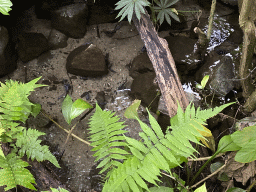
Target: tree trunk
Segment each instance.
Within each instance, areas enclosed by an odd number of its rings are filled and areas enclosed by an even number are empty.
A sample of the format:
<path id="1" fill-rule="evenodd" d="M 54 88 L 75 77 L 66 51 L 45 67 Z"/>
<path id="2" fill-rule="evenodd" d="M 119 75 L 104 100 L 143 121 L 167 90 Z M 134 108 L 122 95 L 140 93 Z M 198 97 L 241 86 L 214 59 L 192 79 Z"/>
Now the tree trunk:
<path id="1" fill-rule="evenodd" d="M 144 43 L 147 50 L 148 55 L 153 65 L 161 92 L 165 101 L 168 113 L 171 118 L 176 114 L 177 110 L 177 101 L 182 108 L 185 109 L 189 103 L 186 96 L 179 78 L 178 75 L 174 60 L 169 49 L 167 41 L 164 39 L 159 37 L 157 33 L 149 16 L 145 10 L 146 14 L 141 14 L 140 22 L 137 18 L 134 13 L 133 17 L 133 21 L 140 35 L 142 40 Z"/>

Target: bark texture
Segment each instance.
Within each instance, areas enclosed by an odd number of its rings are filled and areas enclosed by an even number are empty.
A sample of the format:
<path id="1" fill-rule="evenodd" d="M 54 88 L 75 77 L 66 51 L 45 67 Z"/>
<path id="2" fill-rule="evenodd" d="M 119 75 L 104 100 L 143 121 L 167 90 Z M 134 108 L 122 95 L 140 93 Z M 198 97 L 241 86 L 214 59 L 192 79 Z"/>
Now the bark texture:
<path id="1" fill-rule="evenodd" d="M 169 116 L 172 117 L 176 114 L 177 110 L 177 100 L 180 106 L 185 109 L 189 103 L 186 96 L 181 84 L 177 71 L 174 60 L 169 49 L 167 41 L 164 39 L 159 37 L 148 14 L 147 15 L 147 11 L 146 14 L 141 14 L 140 22 L 134 14 L 133 21 L 147 50 L 148 55 L 153 65 L 156 75 L 159 87 L 164 98 L 168 112 Z"/>

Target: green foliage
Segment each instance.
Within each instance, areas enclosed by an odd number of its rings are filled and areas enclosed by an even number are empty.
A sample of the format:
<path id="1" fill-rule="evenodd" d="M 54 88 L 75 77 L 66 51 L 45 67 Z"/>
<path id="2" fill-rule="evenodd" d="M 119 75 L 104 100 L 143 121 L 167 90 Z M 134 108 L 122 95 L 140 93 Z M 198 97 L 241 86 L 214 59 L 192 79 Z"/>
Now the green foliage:
<path id="1" fill-rule="evenodd" d="M 205 184 L 205 182 L 202 186 L 195 190 L 195 192 L 207 192 L 207 190 Z"/>
<path id="2" fill-rule="evenodd" d="M 68 95 L 67 95 L 62 104 L 62 112 L 65 119 L 68 124 L 70 125 L 72 120 L 79 116 L 81 114 L 87 109 L 93 107 L 90 104 L 85 101 L 81 99 L 77 99 L 73 104 L 72 98 Z"/>
<path id="3" fill-rule="evenodd" d="M 125 117 L 129 119 L 138 119 L 139 117 L 137 111 L 139 106 L 141 102 L 140 100 L 134 100 L 132 104 L 132 105 L 129 106 L 126 110 L 124 114 Z"/>
<path id="4" fill-rule="evenodd" d="M 9 13 L 7 13 L 13 9 L 9 8 L 13 5 L 11 1 L 9 0 L 0 0 L 0 12 L 4 15 L 9 15 Z"/>
<path id="5" fill-rule="evenodd" d="M 31 91 L 34 91 L 34 89 L 39 87 L 46 86 L 44 85 L 35 84 L 41 77 L 38 78 L 33 80 L 28 83 L 25 84 L 20 82 L 11 80 L 7 80 L 5 84 L 4 83 L 0 83 L 1 87 L 0 88 L 0 110 L 1 114 L 0 118 L 3 119 L 11 121 L 22 121 L 24 124 L 30 114 L 32 113 L 34 104 L 29 101 L 28 97 Z"/>
<path id="6" fill-rule="evenodd" d="M 25 153 L 27 156 L 27 157 L 32 159 L 32 161 L 36 158 L 37 161 L 40 162 L 44 160 L 47 160 L 54 164 L 56 167 L 60 168 L 60 167 L 55 157 L 56 156 L 53 156 L 49 150 L 48 146 L 44 145 L 43 147 L 41 144 L 41 140 L 38 140 L 38 137 L 42 135 L 45 135 L 45 133 L 43 133 L 34 129 L 27 129 L 29 130 L 24 129 L 22 133 L 17 136 L 16 147 L 20 148 L 20 150 L 18 152 L 21 157 L 23 157 Z"/>
<path id="7" fill-rule="evenodd" d="M 196 151 L 192 146 L 190 141 L 201 145 L 200 138 L 204 138 L 202 133 L 206 132 L 203 125 L 207 119 L 217 114 L 226 107 L 232 104 L 227 104 L 213 109 L 205 110 L 195 109 L 193 105 L 189 105 L 184 113 L 179 105 L 178 108 L 177 115 L 171 119 L 171 125 L 168 129 L 166 134 L 163 133 L 159 125 L 150 113 L 148 113 L 149 117 L 150 127 L 138 118 L 136 112 L 138 102 L 134 102 L 135 107 L 130 107 L 129 117 L 137 119 L 143 131 L 139 134 L 141 138 L 139 141 L 126 136 L 117 136 L 123 132 L 122 127 L 118 127 L 114 124 L 118 121 L 117 117 L 113 116 L 114 114 L 110 112 L 106 112 L 97 107 L 95 112 L 90 121 L 90 126 L 91 140 L 95 141 L 91 146 L 95 146 L 92 151 L 96 151 L 97 160 L 111 155 L 109 148 L 109 133 L 115 132 L 111 134 L 111 142 L 117 142 L 114 140 L 121 140 L 122 146 L 128 146 L 129 150 L 125 149 L 133 155 L 126 155 L 122 150 L 117 158 L 118 162 L 113 165 L 111 162 L 108 166 L 104 167 L 104 171 L 111 166 L 111 170 L 106 178 L 107 180 L 103 188 L 103 192 L 109 191 L 142 191 L 143 189 L 149 191 L 146 182 L 157 185 L 161 171 L 165 171 L 171 175 L 171 169 L 178 166 L 183 162 L 187 161 L 188 157 L 193 158 Z M 110 145 L 112 152 L 113 148 L 120 149 L 120 145 L 114 144 L 116 145 Z M 119 163 L 119 162 L 119 161 L 124 159 L 123 163 Z M 104 159 L 101 163 L 105 165 Z M 122 140 L 125 138 L 126 143 Z"/>
<path id="8" fill-rule="evenodd" d="M 118 122 L 119 118 L 109 111 L 103 111 L 96 103 L 96 110 L 94 114 L 90 120 L 90 126 L 89 130 L 91 135 L 90 141 L 92 141 L 91 146 L 95 146 L 91 151 L 98 151 L 93 155 L 97 157 L 95 161 L 97 161 L 103 158 L 105 159 L 96 167 L 99 168 L 103 167 L 100 173 L 101 173 L 110 168 L 116 167 L 121 164 L 119 160 L 127 159 L 126 157 L 129 153 L 119 147 L 127 145 L 123 142 L 124 136 L 119 135 L 128 132 L 122 129 L 125 127 L 122 122 Z"/>
<path id="9" fill-rule="evenodd" d="M 4 189 L 7 190 L 14 188 L 18 185 L 21 185 L 25 187 L 30 189 L 35 190 L 35 187 L 31 184 L 36 182 L 35 181 L 33 177 L 33 176 L 28 170 L 23 167 L 26 167 L 30 165 L 28 163 L 23 161 L 17 157 L 15 153 L 11 153 L 6 156 L 7 157 L 0 156 L 0 167 L 2 167 L 2 169 L 0 169 L 0 186 L 8 185 Z"/>
<path id="10" fill-rule="evenodd" d="M 219 153 L 229 151 L 238 151 L 235 157 L 235 160 L 242 163 L 248 163 L 253 161 L 256 160 L 256 151 L 255 147 L 256 143 L 256 126 L 251 126 L 249 127 L 245 127 L 243 130 L 234 132 L 233 134 L 222 137 L 219 143 L 217 152 Z"/>
<path id="11" fill-rule="evenodd" d="M 162 0 L 158 1 L 155 1 L 158 6 L 155 6 L 153 7 L 156 12 L 158 12 L 157 18 L 158 19 L 156 20 L 160 22 L 160 26 L 163 22 L 165 18 L 168 23 L 170 26 L 171 24 L 171 17 L 177 21 L 180 22 L 178 15 L 178 12 L 173 8 L 174 9 L 169 8 L 180 0 Z"/>
<path id="12" fill-rule="evenodd" d="M 117 7 L 114 9 L 118 10 L 121 9 L 121 10 L 117 16 L 118 17 L 122 16 L 121 17 L 120 21 L 123 20 L 127 15 L 129 23 L 131 23 L 131 20 L 134 12 L 135 10 L 136 17 L 140 20 L 141 15 L 139 14 L 144 13 L 145 13 L 144 7 L 147 6 L 151 5 L 150 4 L 147 0 L 120 0 L 117 4 L 116 2 Z"/>
<path id="13" fill-rule="evenodd" d="M 142 13 L 146 13 L 144 7 L 149 6 L 150 6 L 153 12 L 152 13 L 158 13 L 157 17 L 157 21 L 159 21 L 161 26 L 162 22 L 163 24 L 164 18 L 171 25 L 171 17 L 176 20 L 180 21 L 178 15 L 177 17 L 178 12 L 173 8 L 169 8 L 173 5 L 179 1 L 180 0 L 160 0 L 162 1 L 154 0 L 154 1 L 157 6 L 154 6 L 153 2 L 152 0 L 152 4 L 151 4 L 146 0 L 120 0 L 117 4 L 116 2 L 117 7 L 114 9 L 118 10 L 121 9 L 117 17 L 121 16 L 120 21 L 124 19 L 127 16 L 130 23 L 134 12 L 139 21 Z M 153 18 L 156 16 L 153 14 Z"/>
<path id="14" fill-rule="evenodd" d="M 202 84 L 198 84 L 197 83 L 196 88 L 200 89 L 204 89 L 209 79 L 209 75 L 205 75 L 202 80 L 201 83 Z"/>
<path id="15" fill-rule="evenodd" d="M 11 145 L 15 148 L 10 154 L 5 157 L 1 148 L 0 149 L 0 172 L 0 177 L 5 178 L 0 180 L 0 186 L 7 185 L 6 190 L 11 189 L 17 186 L 17 185 L 21 185 L 30 189 L 35 189 L 32 183 L 35 183 L 34 179 L 28 170 L 23 167 L 28 167 L 28 164 L 20 159 L 24 155 L 26 154 L 28 158 L 35 159 L 35 158 L 39 161 L 48 160 L 58 167 L 60 167 L 55 157 L 51 153 L 48 148 L 48 146 L 40 146 L 41 140 L 37 139 L 40 136 L 45 134 L 33 129 L 26 130 L 26 127 L 21 126 L 19 122 L 25 123 L 29 116 L 30 115 L 36 116 L 39 112 L 42 107 L 38 104 L 34 104 L 29 101 L 28 97 L 32 91 L 36 88 L 44 86 L 46 85 L 35 84 L 42 77 L 40 77 L 27 83 L 21 83 L 17 81 L 7 80 L 5 84 L 0 82 L 1 87 L 0 88 L 0 142 L 13 142 Z M 16 154 L 17 150 L 20 156 L 19 158 Z"/>

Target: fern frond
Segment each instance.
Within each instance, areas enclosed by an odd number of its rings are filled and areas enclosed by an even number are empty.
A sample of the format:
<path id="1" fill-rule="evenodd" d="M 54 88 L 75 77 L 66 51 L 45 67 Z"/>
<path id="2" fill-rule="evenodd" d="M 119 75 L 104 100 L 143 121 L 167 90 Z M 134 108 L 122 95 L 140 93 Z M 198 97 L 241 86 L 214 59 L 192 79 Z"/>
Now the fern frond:
<path id="1" fill-rule="evenodd" d="M 7 157 L 0 156 L 0 167 L 3 169 L 0 169 L 0 186 L 8 185 L 5 188 L 6 191 L 10 189 L 14 188 L 18 185 L 20 185 L 33 190 L 36 190 L 32 183 L 35 183 L 35 179 L 34 179 L 32 174 L 26 169 L 24 167 L 30 166 L 27 162 L 23 161 L 17 157 L 15 153 L 11 153 L 6 156 Z"/>
<path id="2" fill-rule="evenodd" d="M 189 105 L 184 113 L 179 105 L 178 107 L 177 114 L 172 120 L 171 128 L 168 129 L 173 131 L 169 131 L 164 135 L 159 125 L 152 115 L 148 111 L 151 128 L 147 125 L 137 118 L 143 131 L 140 135 L 142 140 L 138 141 L 132 138 L 126 137 L 125 138 L 132 153 L 134 157 L 130 157 L 122 164 L 113 170 L 109 176 L 108 180 L 105 184 L 103 190 L 105 192 L 120 191 L 140 191 L 143 189 L 149 191 L 144 181 L 157 185 L 155 181 L 159 181 L 158 176 L 160 176 L 161 170 L 171 173 L 170 169 L 180 165 L 183 162 L 189 157 L 194 157 L 194 152 L 198 152 L 190 145 L 190 141 L 200 144 L 199 139 L 204 137 L 200 133 L 205 131 L 201 123 L 205 124 L 206 118 L 210 118 L 232 103 L 230 103 L 214 109 L 215 110 L 208 110 L 201 112 L 200 109 L 196 111 L 193 105 Z M 210 113 L 208 114 L 201 114 L 203 113 Z"/>
<path id="3" fill-rule="evenodd" d="M 109 111 L 103 111 L 96 103 L 96 110 L 94 114 L 91 118 L 89 123 L 90 127 L 89 130 L 91 135 L 89 140 L 92 141 L 91 146 L 95 146 L 91 151 L 98 151 L 93 155 L 97 157 L 95 161 L 105 158 L 97 167 L 98 168 L 104 167 L 103 168 L 100 173 L 104 172 L 104 171 L 113 166 L 115 167 L 121 165 L 120 160 L 124 160 L 129 153 L 118 147 L 127 145 L 124 141 L 123 143 L 124 137 L 119 135 L 126 133 L 127 131 L 123 130 L 124 127 L 123 122 L 118 122 L 119 118 Z"/>
<path id="4" fill-rule="evenodd" d="M 5 130 L 0 135 L 0 141 L 4 142 L 4 143 L 8 142 L 12 142 L 14 138 L 15 139 L 16 139 L 16 135 L 22 131 L 25 128 L 19 125 L 21 124 L 11 121 L 10 121 L 3 119 L 1 115 L 0 116 L 0 129 L 1 129 Z"/>
<path id="5" fill-rule="evenodd" d="M 31 108 L 34 104 L 29 101 L 28 97 L 31 91 L 34 91 L 34 89 L 40 87 L 44 86 L 46 85 L 35 84 L 41 77 L 38 78 L 33 80 L 27 83 L 21 83 L 17 81 L 9 80 L 7 80 L 4 85 L 4 83 L 0 83 L 1 87 L 0 88 L 0 113 L 3 113 L 1 118 L 3 118 L 10 121 L 22 121 L 23 123 L 26 121 L 32 110 Z"/>
<path id="6" fill-rule="evenodd" d="M 36 158 L 37 161 L 40 162 L 46 160 L 50 161 L 52 163 L 57 167 L 60 168 L 60 167 L 57 160 L 56 159 L 51 153 L 48 146 L 44 145 L 45 146 L 41 146 L 41 140 L 38 140 L 38 137 L 42 135 L 45 135 L 45 133 L 32 129 L 29 128 L 28 130 L 24 129 L 22 133 L 17 136 L 16 146 L 20 148 L 18 152 L 21 157 L 25 155 L 26 153 L 27 157 L 32 159 L 32 161 Z"/>

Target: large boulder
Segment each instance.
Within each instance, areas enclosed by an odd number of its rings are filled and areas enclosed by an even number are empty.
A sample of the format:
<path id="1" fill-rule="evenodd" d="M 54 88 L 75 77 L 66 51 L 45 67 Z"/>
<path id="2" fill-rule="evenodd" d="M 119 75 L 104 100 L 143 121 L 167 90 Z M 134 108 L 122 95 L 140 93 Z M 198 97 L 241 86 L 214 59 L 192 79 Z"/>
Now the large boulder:
<path id="1" fill-rule="evenodd" d="M 17 55 L 15 54 L 14 47 L 10 42 L 10 41 L 7 29 L 5 27 L 1 26 L 0 26 L 0 76 L 3 76 L 10 73 L 16 69 L 17 65 Z"/>
<path id="2" fill-rule="evenodd" d="M 131 86 L 131 90 L 130 95 L 136 99 L 137 99 L 141 100 L 143 105 L 150 108 L 152 110 L 150 111 L 156 112 L 158 106 L 159 96 L 157 96 L 158 94 L 159 88 L 157 84 L 155 83 L 154 82 L 155 76 L 156 78 L 155 72 L 145 72 L 147 73 L 143 73 L 135 77 L 133 82 Z"/>
<path id="3" fill-rule="evenodd" d="M 27 62 L 36 58 L 44 52 L 48 51 L 49 50 L 48 41 L 44 35 L 40 33 L 23 33 L 23 34 L 19 36 L 18 51 L 19 58 L 20 58 L 22 62 Z"/>
<path id="4" fill-rule="evenodd" d="M 180 71 L 188 73 L 188 71 L 196 69 L 201 63 L 202 62 L 202 58 L 200 58 L 200 55 L 198 55 L 194 54 L 194 48 L 197 41 L 197 39 L 193 39 L 183 36 L 169 36 L 164 38 L 168 41 L 168 43 L 170 51 L 173 57 L 178 71 Z"/>
<path id="5" fill-rule="evenodd" d="M 79 47 L 73 50 L 69 55 L 67 59 L 66 68 L 68 73 L 71 73 L 75 75 L 81 76 L 94 77 L 106 75 L 108 73 L 108 69 L 105 61 L 105 57 L 100 49 L 95 46 L 95 45 L 91 44 L 87 44 Z"/>
<path id="6" fill-rule="evenodd" d="M 44 0 L 40 0 L 38 1 L 34 1 L 35 5 L 35 12 L 37 16 L 38 19 L 51 19 L 51 12 L 60 8 L 64 6 L 66 6 L 74 3 L 74 0 Z"/>
<path id="7" fill-rule="evenodd" d="M 225 56 L 219 55 L 215 53 L 215 55 L 208 60 L 206 62 L 203 67 L 202 67 L 198 70 L 196 74 L 196 78 L 197 82 L 200 82 L 205 75 L 209 75 L 210 77 L 209 82 L 208 84 L 210 89 L 212 89 L 217 96 L 223 96 L 227 95 L 230 91 L 236 87 L 236 85 L 237 81 L 234 81 L 235 77 L 233 61 L 231 57 L 229 56 Z"/>
<path id="8" fill-rule="evenodd" d="M 58 49 L 59 48 L 63 48 L 67 46 L 67 42 L 68 38 L 66 35 L 55 29 L 52 29 L 50 33 L 48 38 L 49 48 L 52 50 Z"/>
<path id="9" fill-rule="evenodd" d="M 131 77 L 136 78 L 138 76 L 143 73 L 150 72 L 154 72 L 154 69 L 152 64 L 146 52 L 142 53 L 136 57 L 134 59 L 131 64 L 131 66 L 129 74 Z"/>
<path id="10" fill-rule="evenodd" d="M 51 21 L 52 27 L 63 33 L 69 37 L 74 38 L 83 38 L 87 30 L 86 27 L 87 17 L 88 13 L 88 9 L 86 3 L 76 3 L 78 4 L 74 4 L 62 7 L 57 10 L 52 11 L 52 16 Z"/>

